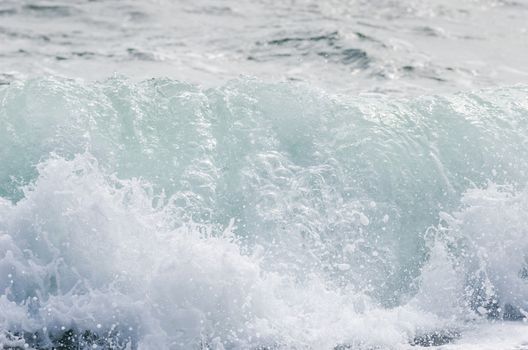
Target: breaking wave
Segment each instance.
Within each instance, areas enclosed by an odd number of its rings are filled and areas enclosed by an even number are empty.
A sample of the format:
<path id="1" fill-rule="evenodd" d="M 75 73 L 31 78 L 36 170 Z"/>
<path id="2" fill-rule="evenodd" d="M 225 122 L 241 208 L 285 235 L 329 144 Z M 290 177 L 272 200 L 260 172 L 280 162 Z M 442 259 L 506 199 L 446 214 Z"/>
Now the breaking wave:
<path id="1" fill-rule="evenodd" d="M 93 84 L 53 78 L 15 82 L 0 89 L 0 344 L 42 348 L 76 343 L 81 348 L 185 349 L 194 348 L 224 349 L 271 348 L 343 349 L 347 347 L 401 348 L 411 343 L 447 341 L 488 318 L 524 319 L 528 308 L 528 194 L 526 190 L 528 162 L 528 88 L 521 86 L 454 95 L 401 99 L 372 95 L 352 97 L 332 95 L 296 84 L 267 84 L 251 79 L 239 80 L 208 90 L 176 81 L 156 79 L 135 83 L 119 77 Z"/>

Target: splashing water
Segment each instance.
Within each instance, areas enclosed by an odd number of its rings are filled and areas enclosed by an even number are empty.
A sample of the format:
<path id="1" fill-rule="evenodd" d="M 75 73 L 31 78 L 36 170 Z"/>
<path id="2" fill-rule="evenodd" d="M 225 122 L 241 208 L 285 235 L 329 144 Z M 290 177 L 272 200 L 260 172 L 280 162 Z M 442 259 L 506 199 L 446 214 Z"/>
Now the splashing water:
<path id="1" fill-rule="evenodd" d="M 16 82 L 0 88 L 0 344 L 44 348 L 74 342 L 85 347 L 155 349 L 258 349 L 405 348 L 438 332 L 451 339 L 478 326 L 487 318 L 525 318 L 528 307 L 528 194 L 525 189 L 528 166 L 528 87 L 518 86 L 463 94 L 402 99 L 376 96 L 350 97 L 331 95 L 297 84 L 267 84 L 253 79 L 237 80 L 210 90 L 166 79 L 156 79 L 135 83 L 119 77 L 94 84 L 51 78 Z"/>

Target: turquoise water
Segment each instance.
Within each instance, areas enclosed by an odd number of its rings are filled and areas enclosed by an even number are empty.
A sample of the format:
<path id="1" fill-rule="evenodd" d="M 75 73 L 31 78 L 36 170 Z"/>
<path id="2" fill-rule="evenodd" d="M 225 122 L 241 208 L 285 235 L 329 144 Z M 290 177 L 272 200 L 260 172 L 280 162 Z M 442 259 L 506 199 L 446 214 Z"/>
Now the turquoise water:
<path id="1" fill-rule="evenodd" d="M 440 329 L 455 329 L 457 334 L 490 318 L 523 319 L 527 307 L 528 196 L 526 190 L 528 166 L 528 88 L 523 85 L 460 93 L 404 98 L 379 95 L 352 96 L 326 93 L 302 83 L 268 83 L 244 77 L 210 89 L 168 79 L 136 81 L 118 77 L 95 83 L 57 78 L 41 78 L 17 81 L 0 87 L 0 311 L 1 343 L 46 347 L 68 336 L 89 331 L 83 341 L 88 346 L 183 349 L 206 345 L 215 349 L 244 349 L 262 346 L 326 349 L 345 343 L 360 347 L 404 348 L 418 335 Z"/>

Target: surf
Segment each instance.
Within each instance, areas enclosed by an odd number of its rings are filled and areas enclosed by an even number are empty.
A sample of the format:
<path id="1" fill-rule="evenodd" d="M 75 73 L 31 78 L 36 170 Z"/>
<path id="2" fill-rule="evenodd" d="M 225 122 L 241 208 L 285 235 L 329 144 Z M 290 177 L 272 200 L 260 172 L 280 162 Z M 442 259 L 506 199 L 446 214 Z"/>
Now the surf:
<path id="1" fill-rule="evenodd" d="M 245 77 L 212 89 L 168 79 L 153 79 L 137 82 L 121 77 L 91 82 L 52 77 L 18 81 L 0 87 L 0 310 L 1 344 L 42 348 L 74 343 L 84 347 L 186 349 L 199 346 L 212 349 L 377 347 L 393 349 L 439 340 L 451 341 L 493 319 L 526 319 L 528 289 L 526 273 L 528 198 L 525 181 L 528 167 L 527 87 L 522 85 L 454 94 L 401 98 L 372 94 L 351 96 L 327 93 L 304 84 L 268 83 Z"/>

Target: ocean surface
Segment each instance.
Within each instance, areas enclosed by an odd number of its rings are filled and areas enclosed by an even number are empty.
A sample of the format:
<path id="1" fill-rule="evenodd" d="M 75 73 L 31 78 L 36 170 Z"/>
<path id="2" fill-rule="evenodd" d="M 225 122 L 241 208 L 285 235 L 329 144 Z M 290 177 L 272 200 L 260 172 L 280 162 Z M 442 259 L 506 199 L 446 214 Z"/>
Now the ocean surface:
<path id="1" fill-rule="evenodd" d="M 325 0 L 178 0 L 74 0 L 70 1 L 0 0 L 0 349 L 346 350 L 389 350 L 429 348 L 448 350 L 528 350 L 528 1 L 488 0 Z"/>

